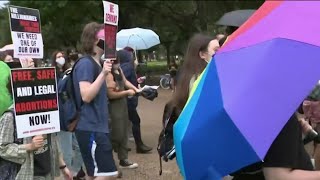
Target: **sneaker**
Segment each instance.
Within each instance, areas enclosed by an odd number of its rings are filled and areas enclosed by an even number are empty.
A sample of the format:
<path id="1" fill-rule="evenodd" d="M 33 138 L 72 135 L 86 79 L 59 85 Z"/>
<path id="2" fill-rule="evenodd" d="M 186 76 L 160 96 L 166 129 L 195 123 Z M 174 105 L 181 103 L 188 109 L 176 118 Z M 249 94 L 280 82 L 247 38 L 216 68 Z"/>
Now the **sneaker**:
<path id="1" fill-rule="evenodd" d="M 85 180 L 85 174 L 82 168 L 81 166 L 81 168 L 77 174 L 73 177 L 73 180 Z"/>
<path id="2" fill-rule="evenodd" d="M 121 170 L 118 170 L 118 173 L 117 178 L 120 179 L 121 179 L 123 175 Z"/>
<path id="3" fill-rule="evenodd" d="M 120 163 L 119 164 L 121 168 L 124 168 L 133 169 L 138 167 L 138 164 L 137 163 L 133 163 L 129 161 L 127 159 L 125 160 L 120 160 Z"/>
<path id="4" fill-rule="evenodd" d="M 138 145 L 136 145 L 136 152 L 139 154 L 144 154 L 149 153 L 152 149 L 152 148 L 147 146 L 142 143 Z"/>

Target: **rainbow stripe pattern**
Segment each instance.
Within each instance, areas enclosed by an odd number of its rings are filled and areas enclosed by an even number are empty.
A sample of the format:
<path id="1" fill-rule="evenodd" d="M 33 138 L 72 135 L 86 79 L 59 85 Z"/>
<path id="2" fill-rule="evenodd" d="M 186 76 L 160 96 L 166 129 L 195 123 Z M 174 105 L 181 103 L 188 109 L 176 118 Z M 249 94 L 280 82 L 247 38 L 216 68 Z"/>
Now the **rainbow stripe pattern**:
<path id="1" fill-rule="evenodd" d="M 263 160 L 272 143 L 292 115 L 320 78 L 320 25 L 318 21 L 320 17 L 320 1 L 266 1 L 252 16 L 249 20 L 230 36 L 225 44 L 212 60 L 195 83 L 190 97 L 174 127 L 174 138 L 177 156 L 177 162 L 184 179 L 191 180 L 217 180 L 248 165 Z"/>

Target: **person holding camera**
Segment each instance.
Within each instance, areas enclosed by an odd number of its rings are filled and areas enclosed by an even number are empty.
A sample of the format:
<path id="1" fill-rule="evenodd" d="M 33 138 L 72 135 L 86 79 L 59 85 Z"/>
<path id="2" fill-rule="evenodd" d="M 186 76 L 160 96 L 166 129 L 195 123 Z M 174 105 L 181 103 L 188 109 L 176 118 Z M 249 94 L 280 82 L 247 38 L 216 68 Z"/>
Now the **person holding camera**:
<path id="1" fill-rule="evenodd" d="M 111 137 L 114 150 L 118 153 L 118 159 L 120 160 L 119 165 L 123 168 L 137 168 L 139 164 L 128 161 L 128 149 L 127 145 L 128 139 L 128 127 L 129 119 L 127 103 L 127 97 L 133 96 L 140 91 L 132 84 L 127 80 L 120 67 L 120 59 L 124 57 L 125 50 L 121 50 L 117 52 L 117 58 L 113 62 L 112 70 L 110 74 L 107 75 L 108 96 L 110 100 L 109 109 L 110 114 L 111 118 L 111 126 L 112 128 Z"/>

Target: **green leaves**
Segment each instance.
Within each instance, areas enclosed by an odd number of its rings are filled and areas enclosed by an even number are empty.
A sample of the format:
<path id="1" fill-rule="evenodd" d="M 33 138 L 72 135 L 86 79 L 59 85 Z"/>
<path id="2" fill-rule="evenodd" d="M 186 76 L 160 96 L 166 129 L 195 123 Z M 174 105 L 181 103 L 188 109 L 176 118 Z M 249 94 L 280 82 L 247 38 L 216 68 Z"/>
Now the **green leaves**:
<path id="1" fill-rule="evenodd" d="M 210 32 L 213 36 L 219 27 L 214 24 L 224 13 L 231 11 L 237 8 L 241 9 L 250 8 L 258 8 L 263 2 L 262 0 L 242 1 L 168 1 L 146 0 L 135 1 L 115 0 L 110 1 L 119 4 L 119 29 L 137 27 L 153 29 L 160 37 L 162 44 L 168 47 L 172 55 L 184 53 L 186 45 L 189 39 L 194 33 L 201 32 Z M 76 47 L 79 43 L 82 30 L 84 25 L 92 21 L 103 23 L 103 4 L 101 0 L 82 1 L 60 0 L 45 1 L 31 0 L 26 1 L 16 0 L 10 0 L 10 4 L 15 5 L 39 9 L 41 17 L 42 31 L 45 47 L 45 56 L 49 56 L 53 50 L 69 47 Z M 0 47 L 11 42 L 10 32 L 8 18 L 8 9 L 0 9 Z"/>

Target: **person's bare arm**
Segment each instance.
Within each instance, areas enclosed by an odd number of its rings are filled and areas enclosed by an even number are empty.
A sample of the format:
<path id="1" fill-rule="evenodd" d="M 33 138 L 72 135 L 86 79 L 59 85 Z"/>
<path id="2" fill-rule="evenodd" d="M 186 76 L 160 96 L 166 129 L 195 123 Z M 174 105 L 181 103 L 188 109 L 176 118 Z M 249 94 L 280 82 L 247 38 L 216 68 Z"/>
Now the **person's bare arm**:
<path id="1" fill-rule="evenodd" d="M 103 66 L 103 69 L 99 75 L 95 80 L 93 83 L 91 83 L 87 81 L 83 81 L 79 82 L 80 92 L 82 99 L 84 102 L 89 103 L 95 98 L 98 93 L 100 89 L 102 84 L 105 83 L 105 78 L 109 71 L 110 73 L 112 64 L 106 61 L 105 62 Z"/>
<path id="2" fill-rule="evenodd" d="M 2 116 L 0 116 L 0 157 L 3 159 L 20 164 L 24 163 L 27 156 L 28 152 L 33 151 L 43 146 L 43 139 L 41 135 L 40 136 L 36 136 L 33 138 L 31 143 L 27 144 L 16 144 L 14 141 L 14 123 L 13 125 L 14 118 L 13 120 L 14 116 L 12 113 L 6 113 Z"/>
<path id="3" fill-rule="evenodd" d="M 134 90 L 117 91 L 115 85 L 116 84 L 114 80 L 113 76 L 110 72 L 110 74 L 108 74 L 106 79 L 107 87 L 108 87 L 107 94 L 109 99 L 117 99 L 125 97 L 132 95 L 132 91 Z"/>
<path id="4" fill-rule="evenodd" d="M 68 180 L 72 180 L 73 178 L 72 174 L 68 167 L 66 165 L 64 159 L 63 161 L 63 156 L 60 154 L 58 158 L 59 158 L 59 167 L 63 168 L 61 170 L 63 174 L 65 179 Z"/>
<path id="5" fill-rule="evenodd" d="M 266 180 L 308 180 L 319 180 L 320 178 L 320 171 L 315 171 L 297 170 L 293 170 L 289 168 L 267 167 L 269 168 L 263 168 L 264 175 Z"/>
<path id="6" fill-rule="evenodd" d="M 122 70 L 120 68 L 120 72 L 122 76 L 124 82 L 127 89 L 131 89 L 135 91 L 136 93 L 141 91 L 136 87 L 129 81 L 127 80 Z"/>
<path id="7" fill-rule="evenodd" d="M 98 93 L 101 87 L 101 86 L 105 81 L 105 75 L 102 71 L 99 76 L 97 78 L 93 83 L 91 83 L 87 81 L 83 81 L 79 82 L 81 96 L 83 101 L 87 103 L 90 103 L 95 97 Z"/>

